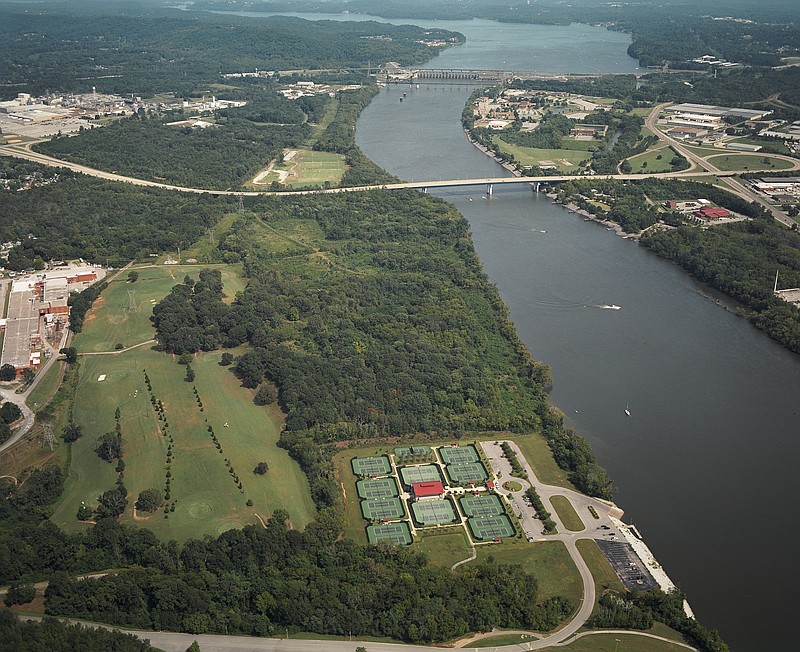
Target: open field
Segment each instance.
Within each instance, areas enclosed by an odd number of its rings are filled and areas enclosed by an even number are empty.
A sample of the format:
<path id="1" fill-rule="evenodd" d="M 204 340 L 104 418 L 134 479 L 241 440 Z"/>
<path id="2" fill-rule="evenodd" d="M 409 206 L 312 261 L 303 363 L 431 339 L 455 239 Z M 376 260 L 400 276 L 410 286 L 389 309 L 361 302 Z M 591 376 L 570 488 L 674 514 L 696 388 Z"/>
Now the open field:
<path id="1" fill-rule="evenodd" d="M 579 574 L 564 544 L 558 541 L 530 543 L 515 539 L 505 541 L 500 545 L 485 545 L 476 547 L 479 562 L 484 561 L 491 555 L 497 563 L 520 564 L 526 572 L 532 573 L 537 579 L 539 584 L 539 601 L 558 595 L 566 597 L 577 607 L 583 595 L 583 585 Z M 468 563 L 458 568 L 467 568 Z"/>
<path id="2" fill-rule="evenodd" d="M 565 496 L 555 495 L 550 498 L 550 502 L 567 530 L 574 532 L 582 531 L 585 529 L 585 525 L 575 510 L 570 502 Z"/>
<path id="3" fill-rule="evenodd" d="M 671 159 L 675 157 L 674 152 L 667 146 L 663 144 L 647 150 L 641 154 L 636 155 L 627 159 L 633 173 L 653 173 L 670 171 L 672 168 L 670 164 Z"/>
<path id="4" fill-rule="evenodd" d="M 594 633 L 583 637 L 568 645 L 563 645 L 541 648 L 545 650 L 558 650 L 562 652 L 686 652 L 687 648 L 678 644 L 635 634 L 621 633 Z"/>
<path id="5" fill-rule="evenodd" d="M 32 411 L 37 412 L 41 410 L 53 397 L 58 389 L 60 383 L 62 371 L 65 363 L 63 361 L 55 363 L 49 368 L 28 397 L 27 402 Z"/>
<path id="6" fill-rule="evenodd" d="M 709 163 L 724 171 L 731 170 L 742 170 L 747 169 L 762 170 L 766 169 L 779 170 L 791 169 L 792 165 L 789 161 L 762 154 L 718 154 L 713 156 L 707 156 Z"/>
<path id="7" fill-rule="evenodd" d="M 73 345 L 81 352 L 113 351 L 117 343 L 127 347 L 154 338 L 154 330 L 150 321 L 153 306 L 170 291 L 173 286 L 182 282 L 185 276 L 197 278 L 202 267 L 194 265 L 175 265 L 171 266 L 146 266 L 133 268 L 140 275 L 135 283 L 128 283 L 126 273 L 111 281 L 108 287 L 96 301 L 93 308 L 87 315 L 83 331 L 74 338 Z M 235 269 L 222 265 L 211 265 L 221 271 L 225 294 L 229 300 L 244 286 Z"/>
<path id="8" fill-rule="evenodd" d="M 72 468 L 51 520 L 71 532 L 87 527 L 74 517 L 81 501 L 94 506 L 100 493 L 115 486 L 115 464 L 102 461 L 94 451 L 98 436 L 114 430 L 114 411 L 119 407 L 124 445 L 125 479 L 130 504 L 121 521 L 144 524 L 161 537 L 183 540 L 250 524 L 280 508 L 289 512 L 291 525 L 302 529 L 316 514 L 305 475 L 285 451 L 276 447 L 283 417 L 278 409 L 255 406 L 251 391 L 243 389 L 228 367 L 218 365 L 222 352 L 199 353 L 192 363 L 196 373 L 195 383 L 204 408 L 199 408 L 190 383 L 184 382 L 184 370 L 171 356 L 157 352 L 147 345 L 117 355 L 83 356 L 75 396 L 74 418 L 84 429 L 84 436 L 72 445 Z M 148 320 L 150 299 L 160 300 L 173 284 L 199 267 L 141 268 L 138 282 L 113 281 L 87 316 L 84 330 L 74 341 L 79 351 L 104 349 L 112 340 L 141 341 L 154 337 Z M 151 515 L 133 515 L 133 503 L 141 490 L 152 488 L 165 489 L 167 440 L 161 431 L 144 382 L 144 368 L 150 378 L 155 396 L 162 401 L 174 444 L 171 468 L 171 499 L 177 503 L 167 519 L 162 511 Z M 120 312 L 120 302 L 128 299 L 127 289 L 134 286 L 147 290 L 141 301 L 148 307 L 133 313 Z M 225 463 L 226 458 L 241 478 L 243 493 L 235 484 Z M 267 475 L 257 476 L 251 471 L 260 460 L 269 464 Z M 215 447 L 207 430 L 210 425 L 221 444 L 222 455 Z M 230 279 L 234 272 L 223 269 L 223 280 Z M 254 506 L 244 505 L 249 498 Z"/>
<path id="9" fill-rule="evenodd" d="M 472 553 L 470 545 L 463 527 L 457 526 L 448 530 L 423 533 L 417 540 L 414 547 L 415 551 L 426 555 L 431 564 L 439 566 L 450 567 L 457 562 L 469 558 Z"/>
<path id="10" fill-rule="evenodd" d="M 302 148 L 286 152 L 283 159 L 255 177 L 250 186 L 261 187 L 277 182 L 288 187 L 315 186 L 321 186 L 328 182 L 333 185 L 339 184 L 346 169 L 343 155 L 334 153 L 322 152 Z"/>
<path id="11" fill-rule="evenodd" d="M 502 151 L 512 154 L 521 166 L 540 165 L 544 161 L 550 161 L 557 167 L 560 172 L 574 172 L 578 170 L 579 163 L 590 158 L 592 154 L 586 150 L 572 149 L 537 149 L 524 147 L 507 143 L 498 136 L 494 136 L 494 142 L 500 146 Z M 580 141 L 574 141 L 569 144 L 583 145 Z"/>

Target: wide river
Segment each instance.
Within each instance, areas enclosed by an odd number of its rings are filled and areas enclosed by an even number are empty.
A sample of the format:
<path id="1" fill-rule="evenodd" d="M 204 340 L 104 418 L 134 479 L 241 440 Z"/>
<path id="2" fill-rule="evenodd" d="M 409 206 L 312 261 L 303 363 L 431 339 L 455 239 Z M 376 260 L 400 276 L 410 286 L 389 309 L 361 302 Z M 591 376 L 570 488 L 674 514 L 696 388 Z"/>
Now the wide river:
<path id="1" fill-rule="evenodd" d="M 507 302 L 520 335 L 535 357 L 553 366 L 552 402 L 564 411 L 570 424 L 586 437 L 618 488 L 616 500 L 639 530 L 669 575 L 687 594 L 700 622 L 719 631 L 735 652 L 796 648 L 795 610 L 800 582 L 798 567 L 800 465 L 800 357 L 786 351 L 716 301 L 716 295 L 666 261 L 528 190 L 497 190 L 491 199 L 483 200 L 484 188 L 437 193 L 456 205 L 471 224 L 475 246 L 486 271 Z M 469 89 L 397 86 L 383 90 L 361 116 L 357 126 L 357 142 L 371 159 L 405 180 L 505 176 L 507 172 L 467 142 L 459 120 Z M 569 72 L 634 72 L 637 63 L 626 55 L 627 35 L 577 24 L 567 27 L 501 24 L 489 21 L 407 21 L 456 30 L 468 36 L 466 45 L 445 51 L 428 66 Z M 309 18 L 364 19 L 358 16 L 303 15 Z M 599 308 L 606 303 L 623 307 L 618 311 Z"/>

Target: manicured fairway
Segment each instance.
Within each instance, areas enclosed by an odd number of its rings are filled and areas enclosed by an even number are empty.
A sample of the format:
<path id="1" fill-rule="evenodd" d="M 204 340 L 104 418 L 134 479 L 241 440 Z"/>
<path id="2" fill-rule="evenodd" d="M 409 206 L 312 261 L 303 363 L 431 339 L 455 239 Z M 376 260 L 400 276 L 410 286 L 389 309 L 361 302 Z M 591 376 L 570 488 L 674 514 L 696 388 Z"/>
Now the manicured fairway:
<path id="1" fill-rule="evenodd" d="M 359 497 L 363 499 L 370 499 L 394 497 L 398 496 L 399 494 L 396 482 L 393 478 L 380 478 L 371 480 L 362 480 L 357 483 L 357 489 Z"/>
<path id="2" fill-rule="evenodd" d="M 383 456 L 378 457 L 354 458 L 351 463 L 353 471 L 355 475 L 364 477 L 374 475 L 380 476 L 389 474 L 391 470 L 391 466 L 387 457 Z"/>
<path id="3" fill-rule="evenodd" d="M 361 508 L 364 518 L 369 521 L 375 520 L 388 519 L 393 520 L 405 517 L 405 511 L 399 498 L 393 497 L 388 497 L 361 501 Z"/>
<path id="4" fill-rule="evenodd" d="M 476 540 L 487 540 L 497 538 L 508 538 L 514 536 L 515 530 L 507 516 L 503 515 L 496 516 L 476 517 L 468 519 L 469 528 L 473 536 Z"/>
<path id="5" fill-rule="evenodd" d="M 83 427 L 83 436 L 72 445 L 71 465 L 62 496 L 51 519 L 69 532 L 90 527 L 74 517 L 81 502 L 94 507 L 100 494 L 116 485 L 115 463 L 103 462 L 94 452 L 99 436 L 114 429 L 114 412 L 119 407 L 124 449 L 125 475 L 129 504 L 120 521 L 145 525 L 161 538 L 181 541 L 259 522 L 256 515 L 267 519 L 275 509 L 286 509 L 292 526 L 300 529 L 314 518 L 315 510 L 306 477 L 286 451 L 276 446 L 283 418 L 275 406 L 269 409 L 254 405 L 251 392 L 242 388 L 228 367 L 218 365 L 222 352 L 198 354 L 191 363 L 197 375 L 193 384 L 184 382 L 184 368 L 170 355 L 159 353 L 147 345 L 123 353 L 80 357 L 80 379 L 75 392 L 74 420 Z M 146 331 L 142 320 L 149 309 L 117 323 L 112 319 L 121 296 L 127 297 L 126 286 L 148 287 L 147 301 L 161 299 L 173 284 L 182 281 L 185 270 L 173 268 L 142 268 L 137 283 L 115 282 L 104 292 L 86 319 L 85 330 L 74 342 L 80 351 L 104 349 L 113 330 L 113 339 L 153 338 L 152 328 Z M 152 488 L 165 491 L 168 441 L 160 429 L 143 377 L 146 368 L 155 397 L 163 402 L 168 429 L 174 440 L 170 472 L 170 502 L 175 501 L 175 512 L 134 515 L 133 504 L 142 490 Z M 253 475 L 255 465 L 266 461 L 270 470 L 264 475 Z M 214 445 L 208 428 L 212 428 L 222 447 L 221 454 Z M 202 412 L 192 389 L 195 385 L 204 406 Z M 228 468 L 232 467 L 242 483 L 241 491 Z"/>
<path id="6" fill-rule="evenodd" d="M 442 481 L 438 468 L 433 465 L 421 465 L 423 466 L 401 467 L 401 475 L 403 483 L 408 486 L 417 483 L 423 482 Z"/>
<path id="7" fill-rule="evenodd" d="M 452 505 L 449 500 L 429 500 L 425 501 L 412 503 L 412 509 L 415 521 L 419 523 L 423 526 L 435 525 L 455 522 L 457 518 Z"/>
<path id="8" fill-rule="evenodd" d="M 476 462 L 479 460 L 479 456 L 474 447 L 470 445 L 471 446 L 449 447 L 442 447 L 438 449 L 439 453 L 444 464 Z"/>
<path id="9" fill-rule="evenodd" d="M 391 523 L 389 524 L 375 525 L 367 527 L 367 536 L 369 543 L 374 544 L 384 541 L 400 545 L 411 545 L 412 539 L 409 526 L 405 523 Z"/>
<path id="10" fill-rule="evenodd" d="M 447 465 L 446 470 L 447 474 L 451 480 L 451 484 L 483 483 L 487 480 L 488 474 L 482 463 L 478 462 L 467 462 Z"/>
<path id="11" fill-rule="evenodd" d="M 464 496 L 459 499 L 462 510 L 467 517 L 482 516 L 494 516 L 504 514 L 505 510 L 498 497 L 492 494 L 484 494 L 476 496 Z"/>

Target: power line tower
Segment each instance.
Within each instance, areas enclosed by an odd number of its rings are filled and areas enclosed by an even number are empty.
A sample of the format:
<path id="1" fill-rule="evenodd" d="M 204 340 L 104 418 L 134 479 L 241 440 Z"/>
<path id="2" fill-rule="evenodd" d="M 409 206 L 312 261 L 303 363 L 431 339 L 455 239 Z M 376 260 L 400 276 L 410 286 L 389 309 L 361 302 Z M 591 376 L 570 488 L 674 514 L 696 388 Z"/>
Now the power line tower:
<path id="1" fill-rule="evenodd" d="M 240 213 L 244 211 L 243 198 L 242 194 L 238 196 L 239 204 L 239 211 Z"/>
<path id="2" fill-rule="evenodd" d="M 54 445 L 53 424 L 51 423 L 44 423 L 43 426 L 43 446 L 48 446 L 52 450 Z"/>
<path id="3" fill-rule="evenodd" d="M 138 312 L 138 305 L 135 298 L 136 294 L 136 290 L 129 290 L 127 291 L 129 302 L 129 304 L 127 312 L 134 313 Z"/>

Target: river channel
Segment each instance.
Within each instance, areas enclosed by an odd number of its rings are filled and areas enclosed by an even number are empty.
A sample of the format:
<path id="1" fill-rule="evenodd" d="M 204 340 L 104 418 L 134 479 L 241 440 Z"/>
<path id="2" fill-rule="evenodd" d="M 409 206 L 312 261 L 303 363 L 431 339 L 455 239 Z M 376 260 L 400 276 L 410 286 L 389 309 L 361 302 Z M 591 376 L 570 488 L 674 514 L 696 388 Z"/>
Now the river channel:
<path id="1" fill-rule="evenodd" d="M 483 187 L 436 193 L 456 205 L 471 224 L 474 242 L 485 269 L 508 304 L 519 333 L 535 357 L 553 366 L 552 402 L 565 412 L 568 422 L 587 438 L 618 488 L 616 499 L 671 577 L 686 593 L 701 623 L 719 630 L 734 652 L 795 648 L 794 614 L 800 577 L 797 555 L 800 441 L 800 358 L 781 348 L 733 313 L 725 300 L 652 253 L 528 190 L 497 190 L 486 200 Z M 403 86 L 385 88 L 362 114 L 357 126 L 357 142 L 369 157 L 394 174 L 408 180 L 504 176 L 509 173 L 466 141 L 459 118 L 470 89 L 444 86 Z M 467 44 L 443 52 L 427 66 L 570 72 L 634 72 L 637 63 L 625 53 L 630 39 L 624 34 L 581 25 L 566 26 L 506 25 L 489 21 L 409 21 L 405 22 L 456 30 L 467 36 Z M 363 16 L 305 15 L 300 17 L 363 20 Z M 621 305 L 621 310 L 603 309 L 604 305 Z"/>

